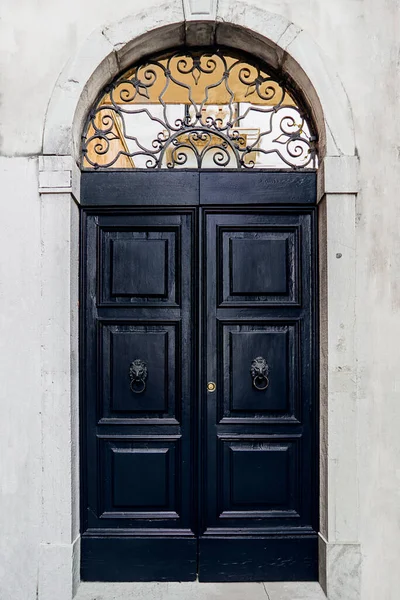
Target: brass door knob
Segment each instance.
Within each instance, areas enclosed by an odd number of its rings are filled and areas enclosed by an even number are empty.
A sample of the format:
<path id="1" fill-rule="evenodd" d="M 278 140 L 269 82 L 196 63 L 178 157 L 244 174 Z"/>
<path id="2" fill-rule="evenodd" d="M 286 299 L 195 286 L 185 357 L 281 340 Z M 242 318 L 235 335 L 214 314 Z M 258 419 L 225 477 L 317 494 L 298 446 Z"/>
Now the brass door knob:
<path id="1" fill-rule="evenodd" d="M 210 392 L 215 392 L 216 388 L 216 383 L 211 381 L 207 383 L 207 391 Z"/>

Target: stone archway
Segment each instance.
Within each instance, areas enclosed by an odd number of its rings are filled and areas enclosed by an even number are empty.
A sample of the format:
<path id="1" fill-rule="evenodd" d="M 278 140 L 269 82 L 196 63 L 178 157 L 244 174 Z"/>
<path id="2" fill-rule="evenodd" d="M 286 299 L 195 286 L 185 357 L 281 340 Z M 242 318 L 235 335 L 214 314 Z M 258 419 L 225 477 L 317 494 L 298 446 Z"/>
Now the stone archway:
<path id="1" fill-rule="evenodd" d="M 226 44 L 244 50 L 248 49 L 274 66 L 284 68 L 301 89 L 312 108 L 321 139 L 321 163 L 319 171 L 320 226 L 321 350 L 321 525 L 320 530 L 321 582 L 331 600 L 340 598 L 344 586 L 348 599 L 358 598 L 358 581 L 354 574 L 359 566 L 357 519 L 358 502 L 357 481 L 354 337 L 355 326 L 354 303 L 355 252 L 354 247 L 355 201 L 357 190 L 357 165 L 351 112 L 345 92 L 337 76 L 329 71 L 319 49 L 306 33 L 282 17 L 250 5 L 243 11 L 240 3 L 222 3 L 215 17 L 209 9 L 202 16 L 186 13 L 186 20 L 179 6 L 160 6 L 157 12 L 131 15 L 119 23 L 92 34 L 63 71 L 55 87 L 48 109 L 44 131 L 43 152 L 40 162 L 40 191 L 42 198 L 43 270 L 47 320 L 49 314 L 60 321 L 59 352 L 44 357 L 61 395 L 55 423 L 45 406 L 42 417 L 44 453 L 43 505 L 44 519 L 48 524 L 43 535 L 40 581 L 40 598 L 48 598 L 64 589 L 65 600 L 71 598 L 79 578 L 79 518 L 78 417 L 77 302 L 78 214 L 75 202 L 79 203 L 79 170 L 76 164 L 83 121 L 101 87 L 127 65 L 142 55 L 174 46 L 210 43 Z M 62 302 L 55 300 L 52 290 L 56 287 L 66 291 Z M 348 341 L 344 348 L 337 343 L 344 335 Z M 343 290 L 339 297 L 333 290 Z"/>

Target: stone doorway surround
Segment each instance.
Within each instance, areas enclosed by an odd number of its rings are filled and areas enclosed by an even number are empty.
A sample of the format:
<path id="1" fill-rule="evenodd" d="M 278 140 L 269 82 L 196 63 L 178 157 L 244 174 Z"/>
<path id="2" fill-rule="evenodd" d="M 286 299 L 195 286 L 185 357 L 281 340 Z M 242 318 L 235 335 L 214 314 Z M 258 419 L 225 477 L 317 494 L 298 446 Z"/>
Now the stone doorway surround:
<path id="1" fill-rule="evenodd" d="M 319 132 L 320 162 L 318 177 L 320 242 L 320 582 L 329 600 L 359 600 L 361 559 L 358 530 L 358 510 L 356 368 L 354 346 L 356 326 L 355 303 L 355 205 L 358 188 L 358 166 L 351 109 L 342 83 L 308 33 L 283 17 L 260 8 L 256 1 L 218 0 L 191 0 L 173 0 L 157 5 L 157 10 L 135 11 L 118 23 L 103 27 L 91 34 L 63 70 L 50 98 L 44 129 L 43 153 L 39 161 L 39 189 L 41 197 L 42 258 L 42 471 L 42 535 L 38 600 L 71 600 L 79 587 L 79 372 L 78 349 L 79 231 L 80 137 L 86 114 L 104 85 L 130 64 L 144 55 L 183 45 L 225 45 L 252 53 L 276 68 L 284 69 L 301 89 L 310 106 Z M 298 586 L 298 591 L 290 596 L 291 600 L 306 598 Z M 280 597 L 269 594 L 271 600 Z"/>

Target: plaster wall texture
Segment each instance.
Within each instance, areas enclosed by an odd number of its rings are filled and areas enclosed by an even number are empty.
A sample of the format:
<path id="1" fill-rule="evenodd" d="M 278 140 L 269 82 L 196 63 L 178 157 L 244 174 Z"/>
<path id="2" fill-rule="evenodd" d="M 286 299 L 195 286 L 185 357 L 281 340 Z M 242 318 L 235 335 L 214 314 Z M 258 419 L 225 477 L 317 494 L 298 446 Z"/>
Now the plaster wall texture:
<path id="1" fill-rule="evenodd" d="M 41 301 L 40 270 L 41 253 L 40 236 L 40 204 L 37 186 L 38 161 L 36 157 L 22 158 L 8 158 L 0 157 L 2 201 L 7 208 L 2 218 L 0 274 L 0 321 L 1 325 L 0 348 L 0 401 L 2 416 L 0 423 L 0 503 L 0 597 L 6 599 L 35 598 L 37 585 L 38 558 L 40 534 L 41 474 L 41 375 L 40 352 L 40 319 L 38 313 Z"/>
<path id="2" fill-rule="evenodd" d="M 94 31 L 101 31 L 104 42 L 122 48 L 134 31 L 143 31 L 143 23 L 131 22 L 123 39 L 118 39 L 121 29 L 112 25 L 133 12 L 151 23 L 182 22 L 196 2 L 143 0 L 95 1 L 4 0 L 0 9 L 0 172 L 3 207 L 0 243 L 0 316 L 2 328 L 0 356 L 1 404 L 0 443 L 1 490 L 0 531 L 0 597 L 5 600 L 46 599 L 47 580 L 61 564 L 76 564 L 79 549 L 77 515 L 71 498 L 77 483 L 64 475 L 63 461 L 78 461 L 72 444 L 68 457 L 60 449 L 70 444 L 68 431 L 76 431 L 77 411 L 68 400 L 76 387 L 76 257 L 72 251 L 78 214 L 68 194 L 45 194 L 40 201 L 38 190 L 38 155 L 43 151 L 43 134 L 46 111 L 55 83 L 68 60 Z M 344 588 L 328 590 L 329 599 L 397 600 L 400 586 L 398 563 L 400 552 L 400 386 L 398 341 L 400 332 L 400 205 L 396 196 L 400 185 L 400 128 L 399 109 L 400 3 L 396 0 L 243 0 L 239 2 L 223 0 L 208 3 L 220 22 L 241 20 L 247 27 L 261 29 L 260 10 L 276 13 L 277 37 L 286 36 L 288 52 L 296 47 L 303 53 L 311 50 L 301 43 L 307 33 L 321 49 L 333 73 L 338 72 L 352 109 L 357 150 L 360 161 L 360 193 L 355 197 L 336 195 L 323 199 L 330 253 L 326 258 L 330 277 L 327 284 L 326 309 L 334 323 L 327 348 L 336 359 L 329 364 L 329 385 L 333 393 L 325 418 L 329 422 L 331 409 L 336 411 L 335 426 L 325 441 L 329 449 L 332 468 L 348 451 L 348 461 L 357 461 L 357 470 L 340 471 L 337 481 L 331 468 L 325 494 L 327 502 L 334 495 L 337 513 L 327 517 L 322 532 L 327 540 L 341 544 L 326 551 L 332 555 L 331 568 L 355 573 L 359 568 L 358 541 L 362 552 L 361 591 Z M 59 481 L 45 484 L 47 463 L 61 464 Z M 358 431 L 354 440 L 346 429 L 349 415 L 357 411 Z M 55 442 L 48 448 L 44 428 L 56 430 Z M 334 202 L 347 203 L 340 220 L 335 217 Z M 59 580 L 72 587 L 69 566 Z M 296 25 L 280 32 L 281 16 Z M 60 222 L 68 222 L 68 235 L 59 237 Z M 73 315 L 68 325 L 57 318 L 68 311 Z M 354 267 L 345 270 L 349 254 L 355 256 Z M 361 502 L 346 504 L 347 491 Z M 348 395 L 350 378 L 357 393 Z M 342 230 L 353 231 L 348 244 Z M 58 555 L 47 553 L 50 545 L 57 548 Z M 357 373 L 349 365 L 356 357 Z M 87 81 L 93 73 L 82 72 Z M 76 82 L 68 81 L 72 93 Z M 351 446 L 342 446 L 344 438 Z"/>

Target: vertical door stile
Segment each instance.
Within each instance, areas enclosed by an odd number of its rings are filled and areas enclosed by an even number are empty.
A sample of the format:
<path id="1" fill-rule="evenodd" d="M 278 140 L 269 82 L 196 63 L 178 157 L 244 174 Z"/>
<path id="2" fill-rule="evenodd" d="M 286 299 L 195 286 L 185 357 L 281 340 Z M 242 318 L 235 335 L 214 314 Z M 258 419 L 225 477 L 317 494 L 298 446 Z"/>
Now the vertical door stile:
<path id="1" fill-rule="evenodd" d="M 197 217 L 197 296 L 198 318 L 197 326 L 198 338 L 198 375 L 197 398 L 196 438 L 197 444 L 197 480 L 198 486 L 197 491 L 197 530 L 198 540 L 203 528 L 203 511 L 205 482 L 204 477 L 205 471 L 204 466 L 202 425 L 204 422 L 205 412 L 204 397 L 203 393 L 205 382 L 206 373 L 205 356 L 203 351 L 204 341 L 205 306 L 204 297 L 206 287 L 203 274 L 204 256 L 204 247 L 202 242 L 203 236 L 203 211 L 199 205 Z"/>

